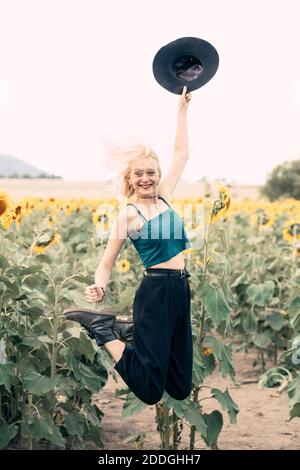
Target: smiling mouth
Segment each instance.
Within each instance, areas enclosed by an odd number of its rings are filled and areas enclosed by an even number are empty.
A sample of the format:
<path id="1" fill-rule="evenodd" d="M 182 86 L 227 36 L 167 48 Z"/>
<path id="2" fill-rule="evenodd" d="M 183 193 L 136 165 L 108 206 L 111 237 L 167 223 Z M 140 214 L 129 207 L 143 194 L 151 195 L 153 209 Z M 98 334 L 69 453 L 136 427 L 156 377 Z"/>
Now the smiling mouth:
<path id="1" fill-rule="evenodd" d="M 141 185 L 142 188 L 147 189 L 151 186 L 153 186 L 151 184 L 146 186 Z"/>

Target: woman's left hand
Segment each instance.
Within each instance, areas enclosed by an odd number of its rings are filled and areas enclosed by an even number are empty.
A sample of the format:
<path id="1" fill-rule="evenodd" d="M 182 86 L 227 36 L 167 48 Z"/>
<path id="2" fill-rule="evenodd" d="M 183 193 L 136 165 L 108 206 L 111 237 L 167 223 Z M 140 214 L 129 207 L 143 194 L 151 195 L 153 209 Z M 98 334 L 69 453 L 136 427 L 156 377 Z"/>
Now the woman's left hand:
<path id="1" fill-rule="evenodd" d="M 186 111 L 189 105 L 189 103 L 192 97 L 191 92 L 187 93 L 187 87 L 185 86 L 184 85 L 182 93 L 180 97 L 179 104 L 179 111 Z"/>

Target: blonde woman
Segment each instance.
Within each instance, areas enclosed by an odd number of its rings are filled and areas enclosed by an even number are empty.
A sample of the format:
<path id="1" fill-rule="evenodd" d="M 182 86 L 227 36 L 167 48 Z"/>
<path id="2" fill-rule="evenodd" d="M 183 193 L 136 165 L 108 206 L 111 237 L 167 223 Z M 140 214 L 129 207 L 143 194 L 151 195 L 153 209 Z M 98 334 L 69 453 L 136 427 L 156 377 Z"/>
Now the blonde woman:
<path id="1" fill-rule="evenodd" d="M 187 237 L 182 220 L 168 203 L 186 165 L 188 158 L 187 113 L 191 95 L 184 86 L 179 102 L 176 136 L 173 159 L 169 171 L 162 180 L 159 159 L 150 147 L 138 146 L 123 153 L 123 159 L 126 163 L 125 168 L 118 176 L 118 184 L 123 195 L 133 201 L 121 209 L 114 222 L 103 256 L 95 274 L 95 284 L 87 287 L 85 293 L 87 301 L 95 302 L 103 300 L 112 269 L 123 245 L 128 235 L 139 254 L 145 268 L 143 278 L 136 292 L 133 303 L 133 345 L 118 339 L 115 333 L 117 323 L 120 331 L 120 322 L 110 309 L 104 309 L 101 313 L 86 309 L 67 309 L 64 313 L 66 318 L 80 323 L 96 341 L 99 346 L 104 346 L 114 360 L 114 367 L 131 390 L 140 400 L 150 405 L 157 403 L 161 398 L 165 389 L 171 397 L 181 401 L 190 394 L 192 387 L 192 374 L 193 352 L 190 313 L 190 288 L 188 279 L 190 275 L 185 266 L 183 251 L 191 246 Z"/>

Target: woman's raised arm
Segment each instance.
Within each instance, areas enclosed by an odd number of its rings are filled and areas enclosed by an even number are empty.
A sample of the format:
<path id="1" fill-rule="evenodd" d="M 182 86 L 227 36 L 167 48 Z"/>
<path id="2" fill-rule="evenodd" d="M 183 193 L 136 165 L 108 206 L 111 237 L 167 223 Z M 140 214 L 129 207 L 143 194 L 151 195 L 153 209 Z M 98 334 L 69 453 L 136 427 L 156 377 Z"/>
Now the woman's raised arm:
<path id="1" fill-rule="evenodd" d="M 191 99 L 191 93 L 187 93 L 187 89 L 185 86 L 179 101 L 177 120 L 177 124 L 173 155 L 173 159 L 170 168 L 165 177 L 163 177 L 159 186 L 159 193 L 165 195 L 170 198 L 182 174 L 189 156 L 187 122 L 187 111 L 189 103 Z"/>

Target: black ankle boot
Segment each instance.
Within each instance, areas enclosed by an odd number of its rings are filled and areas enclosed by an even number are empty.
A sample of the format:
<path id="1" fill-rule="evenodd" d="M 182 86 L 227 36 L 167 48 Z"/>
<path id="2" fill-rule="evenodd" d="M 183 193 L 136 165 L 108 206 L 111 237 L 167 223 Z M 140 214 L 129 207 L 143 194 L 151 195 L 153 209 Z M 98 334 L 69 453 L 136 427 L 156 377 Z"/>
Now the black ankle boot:
<path id="1" fill-rule="evenodd" d="M 112 310 L 108 308 L 101 311 L 101 312 L 89 310 L 84 308 L 77 307 L 65 309 L 63 313 L 66 319 L 74 321 L 79 323 L 87 330 L 88 334 L 91 338 L 95 340 L 98 346 L 102 346 L 106 343 L 110 341 L 118 339 L 115 334 L 113 329 L 115 324 L 116 316 Z"/>
<path id="2" fill-rule="evenodd" d="M 120 339 L 121 340 L 128 343 L 133 343 L 133 328 L 134 326 L 133 321 L 124 320 L 120 319 L 121 320 L 117 319 L 115 322 L 114 329 L 117 333 Z"/>

